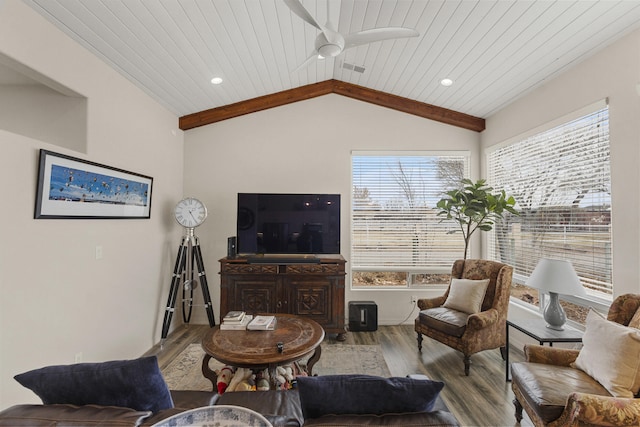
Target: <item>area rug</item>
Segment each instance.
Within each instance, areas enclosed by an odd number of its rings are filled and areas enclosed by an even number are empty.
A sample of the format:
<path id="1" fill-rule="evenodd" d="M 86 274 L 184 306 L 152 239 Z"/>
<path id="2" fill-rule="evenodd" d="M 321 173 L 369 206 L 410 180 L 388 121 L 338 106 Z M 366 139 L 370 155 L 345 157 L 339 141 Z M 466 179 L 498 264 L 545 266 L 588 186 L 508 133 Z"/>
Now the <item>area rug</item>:
<path id="1" fill-rule="evenodd" d="M 361 374 L 376 375 L 389 378 L 390 373 L 380 346 L 376 345 L 362 345 L 322 344 L 322 356 L 313 369 L 313 374 L 321 375 L 344 374 Z M 201 366 L 204 353 L 200 344 L 191 344 L 161 371 L 170 389 L 177 390 L 193 390 L 212 391 L 212 383 L 202 375 Z M 213 370 L 220 369 L 223 365 L 212 359 L 209 366 Z"/>

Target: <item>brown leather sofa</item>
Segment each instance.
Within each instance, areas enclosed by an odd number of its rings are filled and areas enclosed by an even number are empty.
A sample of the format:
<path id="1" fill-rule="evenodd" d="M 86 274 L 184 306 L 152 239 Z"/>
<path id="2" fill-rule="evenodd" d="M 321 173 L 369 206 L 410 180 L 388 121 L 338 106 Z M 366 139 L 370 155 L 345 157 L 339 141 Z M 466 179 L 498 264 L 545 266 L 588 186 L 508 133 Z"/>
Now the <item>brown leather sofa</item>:
<path id="1" fill-rule="evenodd" d="M 67 405 L 17 405 L 0 412 L 0 426 L 28 426 L 32 427 L 57 426 L 142 426 L 147 427 L 178 413 L 189 409 L 217 404 L 243 406 L 261 413 L 275 426 L 316 426 L 365 425 L 388 426 L 459 426 L 457 420 L 450 412 L 439 396 L 431 412 L 372 415 L 363 414 L 357 415 L 325 415 L 318 418 L 304 419 L 301 408 L 299 395 L 296 390 L 282 391 L 274 391 L 264 392 L 238 392 L 226 393 L 220 396 L 212 392 L 194 391 L 171 391 L 175 407 L 152 414 L 127 408 L 90 405 L 81 406 Z"/>
<path id="2" fill-rule="evenodd" d="M 640 397 L 627 398 L 613 397 L 605 387 L 586 373 L 576 368 L 574 364 L 581 350 L 531 345 L 525 345 L 526 362 L 512 363 L 511 368 L 516 421 L 521 422 L 523 408 L 536 427 L 597 426 L 640 426 Z M 625 294 L 616 298 L 609 309 L 608 320 L 627 326 L 640 328 L 640 294 Z"/>
<path id="3" fill-rule="evenodd" d="M 123 427 L 136 426 L 150 426 L 166 418 L 189 409 L 216 404 L 215 403 L 219 395 L 211 392 L 197 391 L 170 391 L 174 404 L 174 408 L 162 410 L 154 414 L 147 411 L 138 411 L 128 408 L 111 406 L 89 405 L 78 406 L 67 404 L 55 404 L 51 405 L 37 404 L 19 404 L 6 409 L 0 412 L 0 426 L 13 427 L 26 426 L 33 427 L 78 426 L 88 427 L 95 426 Z"/>

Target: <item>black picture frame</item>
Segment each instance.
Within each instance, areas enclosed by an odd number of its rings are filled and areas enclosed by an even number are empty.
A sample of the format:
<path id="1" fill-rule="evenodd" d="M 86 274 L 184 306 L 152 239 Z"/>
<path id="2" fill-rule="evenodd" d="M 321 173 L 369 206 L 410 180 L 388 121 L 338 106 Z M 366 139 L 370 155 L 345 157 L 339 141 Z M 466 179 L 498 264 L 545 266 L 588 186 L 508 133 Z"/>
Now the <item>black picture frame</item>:
<path id="1" fill-rule="evenodd" d="M 150 219 L 153 178 L 140 174 L 50 151 L 41 148 L 39 156 L 39 168 L 34 219 Z"/>

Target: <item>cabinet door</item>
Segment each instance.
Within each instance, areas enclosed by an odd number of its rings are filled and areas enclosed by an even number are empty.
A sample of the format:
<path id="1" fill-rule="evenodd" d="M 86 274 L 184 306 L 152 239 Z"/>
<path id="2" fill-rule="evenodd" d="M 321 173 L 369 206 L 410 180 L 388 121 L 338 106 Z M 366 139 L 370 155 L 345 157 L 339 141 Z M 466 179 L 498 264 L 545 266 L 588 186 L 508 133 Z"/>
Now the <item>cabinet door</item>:
<path id="1" fill-rule="evenodd" d="M 277 289 L 277 278 L 268 276 L 264 277 L 240 276 L 238 277 L 228 276 L 229 283 L 230 303 L 230 310 L 242 310 L 250 314 L 261 313 L 273 313 L 277 312 L 277 304 L 278 300 Z"/>
<path id="2" fill-rule="evenodd" d="M 291 314 L 306 316 L 311 318 L 324 326 L 328 326 L 333 323 L 331 302 L 333 295 L 333 284 L 331 280 L 323 277 L 318 277 L 309 276 L 300 278 L 294 277 L 288 277 L 283 284 L 289 306 L 288 309 Z"/>

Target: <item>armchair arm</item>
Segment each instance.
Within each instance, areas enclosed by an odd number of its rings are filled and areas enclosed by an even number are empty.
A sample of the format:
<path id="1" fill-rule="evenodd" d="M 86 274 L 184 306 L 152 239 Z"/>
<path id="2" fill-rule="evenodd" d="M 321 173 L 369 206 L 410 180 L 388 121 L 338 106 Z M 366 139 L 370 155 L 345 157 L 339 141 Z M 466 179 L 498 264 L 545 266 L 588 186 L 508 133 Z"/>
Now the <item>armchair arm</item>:
<path id="1" fill-rule="evenodd" d="M 640 425 L 640 399 L 636 398 L 619 398 L 608 396 L 602 396 L 584 393 L 574 392 L 569 395 L 565 409 L 560 419 L 565 418 L 566 424 L 571 426 L 578 425 L 619 426 L 636 426 Z"/>
<path id="2" fill-rule="evenodd" d="M 446 295 L 443 295 L 438 297 L 432 298 L 418 299 L 417 304 L 421 311 L 422 310 L 442 306 L 446 300 Z"/>
<path id="3" fill-rule="evenodd" d="M 477 330 L 485 328 L 498 322 L 499 318 L 499 313 L 497 309 L 491 307 L 491 309 L 478 313 L 473 314 L 468 317 L 467 322 L 467 328 Z"/>
<path id="4" fill-rule="evenodd" d="M 613 302 L 610 307 L 607 315 L 607 319 L 627 326 L 634 316 L 638 309 L 640 309 L 640 295 L 636 294 L 625 294 L 617 297 Z"/>
<path id="5" fill-rule="evenodd" d="M 558 366 L 565 366 L 567 367 L 575 361 L 579 354 L 579 350 L 552 347 L 548 347 L 537 345 L 531 345 L 527 344 L 524 348 L 525 357 L 527 362 L 540 363 Z"/>

